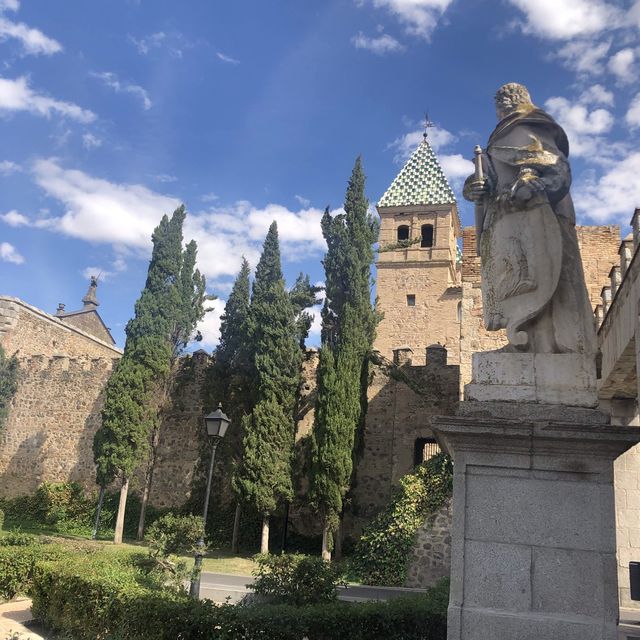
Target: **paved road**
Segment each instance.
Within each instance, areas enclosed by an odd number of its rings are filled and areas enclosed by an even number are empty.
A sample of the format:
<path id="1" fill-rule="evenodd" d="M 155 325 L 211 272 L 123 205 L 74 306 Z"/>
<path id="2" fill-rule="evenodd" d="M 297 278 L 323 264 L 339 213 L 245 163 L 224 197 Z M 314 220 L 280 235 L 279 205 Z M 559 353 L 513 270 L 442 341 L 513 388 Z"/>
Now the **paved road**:
<path id="1" fill-rule="evenodd" d="M 242 576 L 207 572 L 203 572 L 201 576 L 201 588 L 200 593 L 201 597 L 211 599 L 215 601 L 224 601 L 228 595 L 235 601 L 251 590 L 245 586 L 253 582 L 252 576 Z M 387 600 L 409 594 L 423 593 L 425 590 L 387 587 L 377 587 L 358 585 L 350 585 L 339 589 L 339 598 L 345 600 Z"/>

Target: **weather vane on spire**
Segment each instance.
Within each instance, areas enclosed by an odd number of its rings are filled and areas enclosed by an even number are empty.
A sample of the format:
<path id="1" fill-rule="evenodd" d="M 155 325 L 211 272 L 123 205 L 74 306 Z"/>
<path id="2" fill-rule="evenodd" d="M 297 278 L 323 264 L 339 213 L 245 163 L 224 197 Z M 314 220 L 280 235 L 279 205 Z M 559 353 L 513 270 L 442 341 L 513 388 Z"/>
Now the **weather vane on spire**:
<path id="1" fill-rule="evenodd" d="M 425 118 L 424 127 L 423 138 L 426 142 L 428 135 L 428 129 L 436 127 L 435 123 L 432 122 L 429 117 L 428 112 L 425 111 Z"/>

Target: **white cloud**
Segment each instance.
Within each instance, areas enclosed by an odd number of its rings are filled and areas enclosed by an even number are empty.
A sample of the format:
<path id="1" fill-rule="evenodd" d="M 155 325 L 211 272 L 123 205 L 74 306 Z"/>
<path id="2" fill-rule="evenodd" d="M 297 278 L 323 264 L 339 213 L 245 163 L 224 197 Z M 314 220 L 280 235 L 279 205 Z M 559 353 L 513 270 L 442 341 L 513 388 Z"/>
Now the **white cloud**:
<path id="1" fill-rule="evenodd" d="M 601 85 L 599 83 L 591 86 L 582 93 L 579 99 L 579 102 L 585 105 L 595 104 L 597 105 L 614 106 L 614 94 Z"/>
<path id="2" fill-rule="evenodd" d="M 106 86 L 112 89 L 117 93 L 128 93 L 137 97 L 142 101 L 143 107 L 146 111 L 152 107 L 152 103 L 146 90 L 141 86 L 133 84 L 121 83 L 114 72 L 92 72 L 91 75 L 103 81 Z"/>
<path id="3" fill-rule="evenodd" d="M 591 111 L 583 104 L 572 102 L 563 97 L 551 97 L 545 103 L 546 109 L 558 122 L 564 129 L 569 139 L 571 154 L 575 156 L 594 157 L 600 153 L 600 149 L 603 145 L 602 136 L 611 130 L 614 120 L 610 111 L 600 108 Z"/>
<path id="4" fill-rule="evenodd" d="M 39 30 L 31 27 L 23 23 L 17 23 L 7 19 L 4 15 L 0 15 L 0 41 L 12 38 L 18 40 L 22 45 L 25 54 L 39 55 L 37 54 L 51 55 L 61 51 L 62 47 L 59 42 L 47 36 Z M 0 14 L 9 11 L 18 11 L 20 7 L 20 0 L 0 0 Z"/>
<path id="5" fill-rule="evenodd" d="M 372 37 L 365 36 L 361 31 L 357 35 L 352 38 L 352 42 L 356 48 L 370 51 L 378 55 L 384 55 L 388 53 L 400 52 L 406 49 L 401 43 L 391 36 L 387 34 L 382 34 L 378 36 Z"/>
<path id="6" fill-rule="evenodd" d="M 630 104 L 629 108 L 625 116 L 625 119 L 628 125 L 632 128 L 636 128 L 640 127 L 640 93 L 638 93 L 633 99 Z"/>
<path id="7" fill-rule="evenodd" d="M 12 210 L 4 214 L 0 215 L 0 219 L 7 224 L 12 227 L 29 226 L 30 222 L 28 218 L 16 210 Z"/>
<path id="8" fill-rule="evenodd" d="M 510 0 L 511 3 L 525 14 L 525 21 L 522 25 L 523 32 L 544 38 L 558 40 L 568 40 L 576 37 L 596 34 L 620 24 L 623 17 L 622 11 L 602 0 L 529 0 Z"/>
<path id="9" fill-rule="evenodd" d="M 173 175 L 167 174 L 156 174 L 151 176 L 155 181 L 162 183 L 170 183 L 175 182 L 177 181 L 177 177 Z"/>
<path id="10" fill-rule="evenodd" d="M 10 38 L 17 39 L 22 45 L 23 49 L 26 54 L 39 55 L 37 54 L 51 55 L 61 51 L 62 47 L 59 42 L 47 36 L 38 29 L 32 28 L 23 23 L 13 22 L 0 15 L 0 40 L 5 40 Z"/>
<path id="11" fill-rule="evenodd" d="M 294 198 L 298 201 L 301 206 L 306 208 L 310 206 L 311 202 L 308 198 L 298 195 L 294 195 Z"/>
<path id="12" fill-rule="evenodd" d="M 640 173 L 640 152 L 634 152 L 619 162 L 615 163 L 608 171 L 598 178 L 590 178 L 573 190 L 574 199 L 580 216 L 600 224 L 610 222 L 617 222 L 626 225 L 640 202 L 640 182 L 637 178 Z"/>
<path id="13" fill-rule="evenodd" d="M 452 182 L 456 182 L 466 178 L 474 172 L 474 165 L 472 161 L 465 158 L 460 154 L 455 154 L 451 155 L 440 155 L 439 160 L 446 177 Z"/>
<path id="14" fill-rule="evenodd" d="M 7 242 L 2 242 L 0 245 L 0 260 L 18 265 L 24 263 L 25 261 L 24 257 L 18 252 L 14 246 Z"/>
<path id="15" fill-rule="evenodd" d="M 49 117 L 54 113 L 85 123 L 95 120 L 95 114 L 72 103 L 56 100 L 44 95 L 35 93 L 29 86 L 27 78 L 23 76 L 13 80 L 0 77 L 0 112 L 8 112 L 27 111 L 38 115 Z"/>
<path id="16" fill-rule="evenodd" d="M 634 50 L 630 48 L 626 48 L 619 51 L 610 58 L 608 62 L 608 68 L 617 78 L 621 83 L 626 84 L 630 83 L 635 79 L 635 75 L 633 66 L 636 59 L 636 54 Z"/>
<path id="17" fill-rule="evenodd" d="M 63 169 L 56 159 L 36 160 L 33 166 L 35 181 L 47 194 L 63 203 L 68 210 L 60 217 L 50 219 L 52 228 L 71 236 L 97 242 L 106 242 L 146 250 L 150 245 L 150 235 L 163 214 L 172 212 L 179 204 L 178 200 L 158 194 L 141 185 L 118 184 L 92 177 L 81 171 Z"/>
<path id="18" fill-rule="evenodd" d="M 211 202 L 215 201 L 219 199 L 219 196 L 213 192 L 208 192 L 210 193 L 203 194 L 200 198 L 201 201 L 206 202 Z"/>
<path id="19" fill-rule="evenodd" d="M 236 59 L 221 52 L 216 52 L 216 56 L 221 60 L 227 63 L 234 64 L 236 65 L 241 63 L 240 62 L 240 61 Z"/>
<path id="20" fill-rule="evenodd" d="M 441 16 L 453 0 L 371 0 L 374 6 L 378 8 L 383 8 L 394 15 L 405 27 L 408 34 L 428 39 L 431 35 Z M 365 0 L 357 0 L 360 5 L 364 4 Z"/>
<path id="21" fill-rule="evenodd" d="M 102 145 L 102 140 L 94 135 L 90 133 L 85 133 L 82 137 L 82 142 L 84 147 L 89 150 L 97 148 Z"/>
<path id="22" fill-rule="evenodd" d="M 611 42 L 609 40 L 601 42 L 595 42 L 591 40 L 581 39 L 569 42 L 559 49 L 557 55 L 566 67 L 583 76 L 597 75 L 603 72 L 605 68 L 605 60 L 611 46 Z"/>
<path id="23" fill-rule="evenodd" d="M 138 39 L 130 35 L 129 39 L 136 47 L 139 53 L 143 55 L 147 55 L 151 49 L 161 47 L 165 41 L 167 37 L 166 33 L 162 32 L 157 32 L 146 37 L 142 37 Z"/>
<path id="24" fill-rule="evenodd" d="M 20 165 L 12 161 L 5 160 L 0 162 L 0 175 L 5 176 L 9 175 L 16 172 L 20 171 L 21 169 Z"/>
<path id="25" fill-rule="evenodd" d="M 151 246 L 150 235 L 164 213 L 170 214 L 180 203 L 177 199 L 157 193 L 142 185 L 114 183 L 90 176 L 82 171 L 64 169 L 56 159 L 40 159 L 33 164 L 34 181 L 51 197 L 61 202 L 65 208 L 64 214 L 58 217 L 49 217 L 30 224 L 93 242 L 109 243 L 115 246 L 147 254 Z M 235 276 L 240 268 L 241 258 L 244 254 L 252 264 L 256 264 L 269 226 L 273 220 L 277 220 L 283 257 L 289 260 L 297 260 L 325 251 L 320 225 L 322 210 L 307 207 L 296 212 L 277 204 L 269 204 L 260 209 L 243 200 L 229 207 L 220 207 L 187 215 L 185 223 L 185 239 L 194 238 L 198 243 L 198 266 L 208 278 Z"/>
<path id="26" fill-rule="evenodd" d="M 206 304 L 212 310 L 206 313 L 204 318 L 198 325 L 197 329 L 201 332 L 202 336 L 201 346 L 211 349 L 218 345 L 220 337 L 220 326 L 221 322 L 220 317 L 224 313 L 225 301 L 219 298 Z"/>

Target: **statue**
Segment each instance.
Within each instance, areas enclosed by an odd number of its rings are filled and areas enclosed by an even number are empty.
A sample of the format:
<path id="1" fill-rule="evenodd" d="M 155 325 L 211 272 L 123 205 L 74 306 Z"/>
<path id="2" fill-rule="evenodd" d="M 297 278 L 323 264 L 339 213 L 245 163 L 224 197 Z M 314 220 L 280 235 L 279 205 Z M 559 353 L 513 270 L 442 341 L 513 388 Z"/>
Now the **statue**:
<path id="1" fill-rule="evenodd" d="M 465 181 L 464 197 L 476 204 L 476 225 L 482 277 L 483 309 L 486 328 L 491 331 L 505 328 L 509 342 L 501 351 L 533 353 L 572 353 L 595 356 L 596 350 L 595 323 L 586 288 L 575 228 L 575 214 L 570 194 L 571 172 L 568 161 L 569 147 L 565 132 L 548 114 L 533 105 L 526 87 L 510 82 L 499 89 L 495 99 L 499 123 L 489 139 L 485 153 L 476 148 L 476 172 Z"/>

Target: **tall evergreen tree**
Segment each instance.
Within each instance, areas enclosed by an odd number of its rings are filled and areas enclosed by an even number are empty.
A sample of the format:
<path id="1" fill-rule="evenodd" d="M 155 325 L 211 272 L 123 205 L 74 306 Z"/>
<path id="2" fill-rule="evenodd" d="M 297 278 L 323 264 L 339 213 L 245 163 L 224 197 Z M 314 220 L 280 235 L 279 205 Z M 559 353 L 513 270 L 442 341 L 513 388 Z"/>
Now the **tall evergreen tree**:
<path id="1" fill-rule="evenodd" d="M 308 336 L 313 320 L 313 315 L 307 309 L 319 303 L 318 295 L 323 289 L 323 287 L 311 285 L 309 275 L 300 273 L 289 293 L 290 300 L 294 310 L 296 324 L 298 332 L 299 342 L 301 349 L 305 349 L 305 342 Z"/>
<path id="2" fill-rule="evenodd" d="M 232 468 L 238 465 L 242 457 L 242 441 L 243 437 L 242 424 L 243 418 L 251 413 L 255 396 L 253 381 L 255 375 L 250 340 L 251 334 L 250 321 L 250 267 L 248 261 L 243 257 L 241 268 L 235 280 L 221 319 L 220 340 L 215 353 L 215 360 L 208 378 L 206 405 L 212 410 L 218 402 L 222 403 L 231 420 L 232 427 L 224 443 L 228 462 Z M 236 508 L 232 540 L 232 552 L 238 552 L 239 531 L 241 512 L 241 496 L 236 499 Z"/>
<path id="3" fill-rule="evenodd" d="M 373 247 L 377 234 L 377 225 L 368 213 L 368 202 L 364 194 L 365 179 L 360 158 L 357 158 L 347 189 L 344 206 L 345 213 L 331 217 L 327 209 L 322 220 L 322 228 L 328 249 L 324 261 L 326 281 L 326 297 L 323 309 L 322 343 L 318 373 L 318 396 L 316 405 L 315 424 L 312 434 L 311 500 L 319 510 L 323 523 L 323 558 L 330 559 L 330 540 L 338 525 L 343 508 L 343 502 L 350 485 L 353 468 L 353 452 L 356 432 L 362 421 L 366 410 L 365 391 L 368 356 L 374 339 L 377 317 L 371 303 L 371 267 L 373 260 Z"/>
<path id="4" fill-rule="evenodd" d="M 182 228 L 186 212 L 182 205 L 169 217 L 165 215 L 152 235 L 153 249 L 144 289 L 135 306 L 135 314 L 125 329 L 127 338 L 124 353 L 106 387 L 101 427 L 94 438 L 94 457 L 97 469 L 96 479 L 102 488 L 117 477 L 121 480 L 120 500 L 114 542 L 121 542 L 129 480 L 134 470 L 150 449 L 153 455 L 161 418 L 161 412 L 170 393 L 172 372 L 176 358 L 192 333 L 196 322 L 204 316 L 205 280 L 195 268 L 196 243 L 190 243 L 183 253 L 182 244 Z M 147 472 L 147 497 L 152 475 Z"/>
<path id="5" fill-rule="evenodd" d="M 256 271 L 250 308 L 251 328 L 251 341 L 255 371 L 256 403 L 252 413 L 243 420 L 243 458 L 233 478 L 235 492 L 246 502 L 254 506 L 263 517 L 261 552 L 268 552 L 269 518 L 281 500 L 290 500 L 293 493 L 291 474 L 291 466 L 295 433 L 294 414 L 296 395 L 299 383 L 302 358 L 294 310 L 282 276 L 277 227 L 275 221 L 270 227 Z"/>

